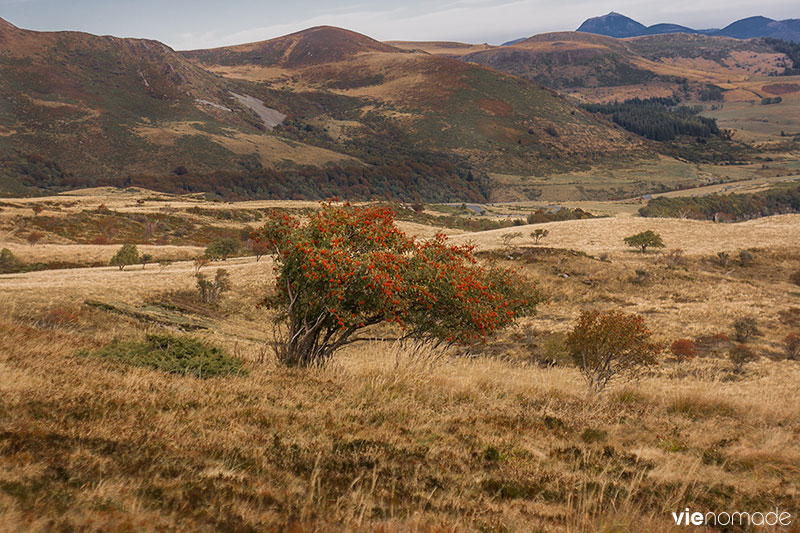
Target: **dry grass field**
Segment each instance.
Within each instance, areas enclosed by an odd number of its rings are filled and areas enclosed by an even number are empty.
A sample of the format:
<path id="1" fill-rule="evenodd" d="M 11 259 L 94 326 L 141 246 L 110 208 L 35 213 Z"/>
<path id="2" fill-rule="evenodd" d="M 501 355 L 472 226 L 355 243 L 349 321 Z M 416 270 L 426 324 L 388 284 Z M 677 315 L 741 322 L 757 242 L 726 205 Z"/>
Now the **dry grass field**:
<path id="1" fill-rule="evenodd" d="M 324 367 L 310 370 L 285 369 L 272 358 L 273 312 L 257 307 L 274 278 L 269 258 L 238 257 L 202 268 L 207 275 L 222 267 L 230 272 L 232 287 L 217 307 L 163 305 L 185 302 L 195 287 L 193 262 L 179 261 L 167 266 L 99 267 L 0 275 L 0 531 L 681 531 L 670 516 L 673 511 L 770 511 L 777 507 L 793 514 L 795 524 L 779 531 L 800 531 L 800 362 L 783 358 L 782 338 L 800 330 L 800 288 L 788 280 L 800 267 L 800 215 L 787 215 L 734 224 L 622 216 L 545 224 L 550 234 L 536 247 L 529 237 L 533 225 L 478 233 L 452 232 L 452 241 L 475 244 L 481 258 L 516 267 L 549 297 L 536 315 L 485 345 L 446 350 L 376 341 L 353 345 Z M 622 309 L 643 315 L 659 342 L 690 338 L 700 342 L 722 332 L 733 337 L 733 320 L 754 316 L 762 333 L 750 343 L 761 358 L 735 373 L 723 352 L 705 347 L 694 360 L 679 362 L 665 354 L 658 365 L 632 381 L 620 380 L 601 393 L 592 393 L 564 353 L 563 336 L 583 309 Z M 245 363 L 246 375 L 201 379 L 163 373 L 85 354 L 116 339 L 141 339 L 152 333 L 179 333 L 176 315 L 203 326 L 188 334 L 217 345 Z M 52 256 L 106 261 L 118 245 L 24 244 L 0 233 L 0 243 L 28 261 Z M 684 261 L 670 268 L 661 254 L 632 252 L 621 239 L 648 228 L 659 232 L 670 250 L 684 249 Z M 67 209 L 95 208 L 101 203 L 112 209 L 149 212 L 151 205 L 99 190 L 49 200 L 77 202 Z M 153 256 L 195 257 L 201 247 L 151 247 Z M 252 203 L 220 205 L 170 198 L 175 207 L 254 209 Z M 407 232 L 430 238 L 437 228 L 403 222 Z M 25 207 L 5 207 L 0 217 L 30 216 Z M 737 263 L 740 249 L 754 254 L 752 266 Z M 724 267 L 715 260 L 718 251 L 727 251 L 734 260 Z M 394 336 L 386 326 L 375 328 L 375 338 Z M 522 232 L 509 246 L 502 235 Z M 107 308 L 86 305 L 85 301 L 101 301 Z"/>

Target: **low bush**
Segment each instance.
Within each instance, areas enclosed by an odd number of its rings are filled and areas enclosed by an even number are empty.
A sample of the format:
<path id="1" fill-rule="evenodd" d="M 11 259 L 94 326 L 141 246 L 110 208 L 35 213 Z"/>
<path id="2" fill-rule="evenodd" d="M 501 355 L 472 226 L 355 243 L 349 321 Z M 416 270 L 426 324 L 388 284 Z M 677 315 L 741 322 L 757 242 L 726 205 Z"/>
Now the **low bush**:
<path id="1" fill-rule="evenodd" d="M 800 286 L 800 270 L 798 270 L 790 275 L 789 281 L 794 284 Z"/>
<path id="2" fill-rule="evenodd" d="M 741 372 L 745 364 L 752 362 L 758 359 L 757 354 L 748 346 L 744 344 L 736 344 L 729 352 L 729 359 L 733 364 L 736 372 Z"/>
<path id="3" fill-rule="evenodd" d="M 800 335 L 792 333 L 788 335 L 782 340 L 784 341 L 787 359 L 792 360 L 800 360 Z"/>
<path id="4" fill-rule="evenodd" d="M 757 320 L 753 317 L 744 317 L 735 321 L 733 325 L 736 335 L 736 340 L 741 343 L 747 342 L 751 338 L 760 334 L 758 327 Z"/>
<path id="5" fill-rule="evenodd" d="M 119 361 L 136 366 L 146 367 L 174 374 L 187 375 L 205 379 L 213 377 L 235 375 L 245 375 L 247 372 L 240 360 L 232 358 L 218 348 L 191 337 L 181 336 L 148 335 L 144 342 L 127 342 L 116 340 L 107 346 L 93 352 L 90 355 Z"/>
<path id="6" fill-rule="evenodd" d="M 696 357 L 697 351 L 694 342 L 688 339 L 678 339 L 671 344 L 670 349 L 671 353 L 679 360 L 690 359 Z"/>
<path id="7" fill-rule="evenodd" d="M 740 265 L 743 267 L 748 267 L 753 265 L 755 261 L 755 258 L 753 253 L 747 250 L 741 250 L 739 254 Z"/>

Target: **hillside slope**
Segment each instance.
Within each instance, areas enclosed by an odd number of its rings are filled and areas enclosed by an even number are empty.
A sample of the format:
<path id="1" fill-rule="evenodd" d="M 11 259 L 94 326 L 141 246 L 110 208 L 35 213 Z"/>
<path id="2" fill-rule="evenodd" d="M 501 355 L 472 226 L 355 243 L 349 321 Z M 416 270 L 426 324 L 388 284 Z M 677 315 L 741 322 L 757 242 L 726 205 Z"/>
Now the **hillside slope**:
<path id="1" fill-rule="evenodd" d="M 399 142 L 408 142 L 416 149 L 428 148 L 467 158 L 476 167 L 486 171 L 540 173 L 555 168 L 568 168 L 623 156 L 640 156 L 646 153 L 644 145 L 582 112 L 553 92 L 515 77 L 446 57 L 427 53 L 422 49 L 400 49 L 339 28 L 320 27 L 273 40 L 226 48 L 185 52 L 184 56 L 204 68 L 229 79 L 257 82 L 283 94 L 297 94 L 314 101 L 331 96 L 362 99 L 363 105 L 338 118 L 330 107 L 306 110 L 300 117 L 303 129 L 309 124 L 327 133 L 319 142 L 335 143 L 347 139 L 357 143 L 359 130 L 378 121 L 385 121 L 392 126 Z M 283 129 L 298 128 L 290 121 Z M 300 131 L 297 138 L 309 141 Z"/>

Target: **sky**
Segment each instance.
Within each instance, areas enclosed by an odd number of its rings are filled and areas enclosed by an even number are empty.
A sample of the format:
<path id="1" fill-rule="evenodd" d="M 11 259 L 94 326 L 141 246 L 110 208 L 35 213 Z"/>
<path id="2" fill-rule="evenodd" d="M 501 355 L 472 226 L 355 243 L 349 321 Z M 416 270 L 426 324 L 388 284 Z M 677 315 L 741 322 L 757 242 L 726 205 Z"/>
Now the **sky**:
<path id="1" fill-rule="evenodd" d="M 551 31 L 574 30 L 587 18 L 616 11 L 647 25 L 664 22 L 698 28 L 720 28 L 740 18 L 757 15 L 778 19 L 800 18 L 800 7 L 795 0 L 439 0 L 282 0 L 73 0 L 0 0 L 0 17 L 22 28 L 42 31 L 73 30 L 105 35 L 156 39 L 178 50 L 206 48 L 264 40 L 320 25 L 338 26 L 362 33 L 379 40 L 450 40 L 463 42 L 499 44 L 514 39 Z"/>

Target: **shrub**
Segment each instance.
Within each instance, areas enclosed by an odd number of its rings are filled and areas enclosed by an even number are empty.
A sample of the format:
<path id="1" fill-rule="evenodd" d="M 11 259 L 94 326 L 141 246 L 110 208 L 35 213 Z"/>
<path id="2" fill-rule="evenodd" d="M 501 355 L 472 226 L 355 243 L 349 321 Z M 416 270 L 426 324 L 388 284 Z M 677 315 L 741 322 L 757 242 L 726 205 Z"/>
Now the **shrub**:
<path id="1" fill-rule="evenodd" d="M 726 252 L 722 251 L 717 253 L 716 260 L 721 267 L 726 268 L 730 265 L 731 261 L 730 255 Z"/>
<path id="2" fill-rule="evenodd" d="M 358 207 L 328 203 L 302 223 L 299 219 L 275 212 L 256 239 L 270 242 L 276 253 L 276 291 L 263 303 L 282 311 L 279 319 L 288 326 L 288 334 L 278 349 L 278 358 L 290 365 L 306 366 L 325 362 L 341 347 L 359 340 L 354 334 L 364 328 L 383 322 L 393 323 L 403 329 L 402 337 L 424 341 L 469 343 L 483 340 L 498 330 L 513 324 L 518 317 L 533 314 L 540 297 L 537 291 L 512 271 L 479 267 L 470 246 L 450 246 L 441 234 L 427 241 L 418 241 L 405 235 L 395 226 L 393 210 L 382 206 Z"/>
<path id="3" fill-rule="evenodd" d="M 225 261 L 228 257 L 237 254 L 241 249 L 241 242 L 236 238 L 221 238 L 213 241 L 206 247 L 205 254 L 207 257 L 213 260 L 220 260 Z"/>
<path id="4" fill-rule="evenodd" d="M 760 335 L 760 332 L 758 328 L 757 321 L 754 317 L 744 317 L 737 320 L 732 324 L 735 331 L 736 340 L 741 343 L 747 342 L 751 337 Z"/>
<path id="5" fill-rule="evenodd" d="M 741 372 L 745 364 L 752 362 L 758 359 L 758 357 L 750 347 L 744 344 L 736 344 L 729 352 L 729 359 L 733 364 L 736 372 Z"/>
<path id="6" fill-rule="evenodd" d="M 542 239 L 548 236 L 549 232 L 549 230 L 545 229 L 537 229 L 530 233 L 531 236 L 534 240 L 534 244 L 539 244 Z"/>
<path id="7" fill-rule="evenodd" d="M 670 347 L 670 350 L 675 357 L 680 360 L 689 359 L 696 357 L 697 353 L 695 344 L 690 339 L 680 339 L 673 342 Z"/>
<path id="8" fill-rule="evenodd" d="M 139 263 L 139 254 L 136 245 L 132 244 L 124 244 L 117 252 L 110 262 L 110 265 L 114 266 L 118 266 L 121 271 L 124 270 L 125 266 L 137 264 Z"/>
<path id="9" fill-rule="evenodd" d="M 136 366 L 141 366 L 155 369 L 174 374 L 187 375 L 205 379 L 218 376 L 243 375 L 247 373 L 240 360 L 230 357 L 220 349 L 193 338 L 184 336 L 180 337 L 156 335 L 148 335 L 145 342 L 124 342 L 116 340 L 109 345 L 94 352 L 90 355 L 117 360 Z"/>
<path id="10" fill-rule="evenodd" d="M 784 338 L 783 341 L 785 345 L 787 359 L 792 360 L 800 360 L 800 335 L 793 333 L 791 333 Z"/>
<path id="11" fill-rule="evenodd" d="M 674 249 L 665 255 L 664 258 L 665 263 L 668 268 L 675 268 L 685 263 L 684 255 L 682 249 Z"/>
<path id="12" fill-rule="evenodd" d="M 648 230 L 625 238 L 624 242 L 630 246 L 636 248 L 641 248 L 641 251 L 644 253 L 648 247 L 659 248 L 664 248 L 665 245 L 660 235 L 651 230 Z"/>
<path id="13" fill-rule="evenodd" d="M 204 274 L 196 273 L 198 291 L 201 301 L 210 305 L 216 305 L 222 293 L 229 291 L 231 287 L 228 272 L 224 269 L 217 269 L 214 280 L 209 280 Z"/>
<path id="14" fill-rule="evenodd" d="M 150 254 L 145 253 L 145 254 L 140 255 L 140 261 L 143 267 L 143 269 L 145 269 L 147 264 L 153 261 L 153 256 Z"/>
<path id="15" fill-rule="evenodd" d="M 30 232 L 27 237 L 27 240 L 29 244 L 34 245 L 41 241 L 44 236 L 41 232 L 36 231 Z"/>
<path id="16" fill-rule="evenodd" d="M 741 250 L 739 254 L 740 265 L 743 267 L 748 267 L 753 265 L 755 259 L 753 253 L 747 250 Z"/>
<path id="17" fill-rule="evenodd" d="M 0 274 L 4 274 L 18 272 L 23 269 L 23 264 L 21 260 L 16 257 L 9 249 L 3 248 L 0 252 Z"/>
<path id="18" fill-rule="evenodd" d="M 160 267 L 160 271 L 162 271 L 174 263 L 173 262 L 172 260 L 163 259 L 158 261 L 159 267 Z"/>
<path id="19" fill-rule="evenodd" d="M 34 217 L 37 217 L 44 209 L 41 205 L 35 204 L 34 205 L 30 207 L 34 214 Z"/>
<path id="20" fill-rule="evenodd" d="M 644 366 L 654 364 L 661 349 L 657 344 L 650 342 L 651 334 L 641 316 L 615 311 L 602 313 L 598 311 L 588 311 L 582 313 L 577 323 L 567 337 L 567 345 L 574 361 L 591 387 L 597 390 L 603 389 L 611 380 L 624 373 L 631 373 Z"/>
<path id="21" fill-rule="evenodd" d="M 800 270 L 798 270 L 790 275 L 790 279 L 789 277 L 790 282 L 796 285 L 800 286 Z"/>
<path id="22" fill-rule="evenodd" d="M 649 281 L 651 277 L 648 271 L 641 268 L 635 270 L 634 276 L 631 280 L 634 284 L 644 285 Z"/>

